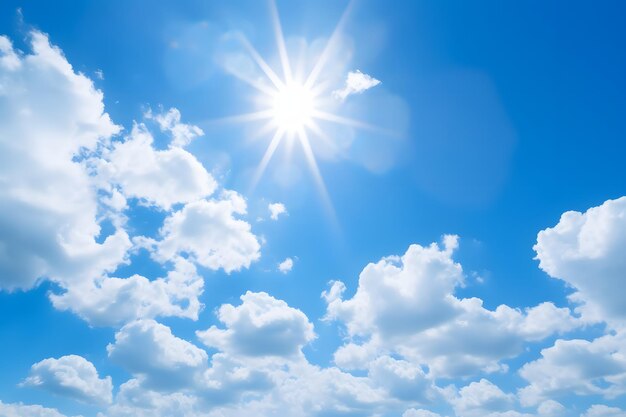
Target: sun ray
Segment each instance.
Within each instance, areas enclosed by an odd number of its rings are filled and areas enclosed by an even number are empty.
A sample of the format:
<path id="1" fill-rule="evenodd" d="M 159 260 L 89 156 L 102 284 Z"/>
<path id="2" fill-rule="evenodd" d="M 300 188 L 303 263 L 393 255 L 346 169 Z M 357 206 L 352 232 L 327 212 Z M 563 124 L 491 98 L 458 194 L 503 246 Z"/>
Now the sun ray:
<path id="1" fill-rule="evenodd" d="M 340 36 L 355 0 L 351 0 L 309 73 L 306 73 L 306 49 L 300 49 L 301 61 L 290 59 L 275 0 L 268 0 L 279 61 L 282 71 L 276 72 L 258 52 L 244 35 L 240 35 L 241 42 L 270 83 L 235 73 L 233 74 L 262 93 L 256 103 L 264 110 L 211 121 L 215 123 L 267 121 L 247 139 L 253 141 L 274 131 L 261 159 L 252 176 L 250 191 L 255 190 L 280 145 L 283 157 L 290 161 L 296 141 L 301 145 L 302 153 L 322 202 L 334 226 L 339 230 L 337 219 L 317 161 L 312 139 L 324 149 L 335 155 L 341 152 L 341 146 L 327 134 L 319 122 L 327 122 L 339 124 L 359 129 L 365 129 L 393 136 L 395 133 L 359 120 L 353 119 L 332 113 L 330 109 L 335 107 L 330 94 L 332 78 L 325 79 L 321 76 L 339 43 Z"/>
<path id="2" fill-rule="evenodd" d="M 252 45 L 245 36 L 241 35 L 240 39 L 244 46 L 251 55 L 253 59 L 264 73 L 274 85 L 278 89 L 282 89 L 285 85 L 278 76 L 261 56 L 258 52 Z"/>
<path id="3" fill-rule="evenodd" d="M 273 116 L 273 110 L 261 110 L 261 111 L 246 113 L 238 115 L 222 117 L 223 118 L 217 118 L 204 121 L 204 123 L 209 124 L 226 124 L 233 123 L 252 122 L 267 119 L 271 119 Z"/>
<path id="4" fill-rule="evenodd" d="M 276 5 L 275 0 L 270 0 L 270 9 L 272 17 L 272 21 L 278 49 L 279 54 L 285 80 L 285 84 L 290 84 L 292 80 L 292 74 L 288 55 L 280 21 Z"/>
<path id="5" fill-rule="evenodd" d="M 325 47 L 309 75 L 304 83 L 305 87 L 309 88 L 315 84 L 331 53 L 337 42 L 353 6 L 354 1 L 352 0 L 350 2 L 344 11 Z"/>
<path id="6" fill-rule="evenodd" d="M 258 167 L 253 178 L 251 188 L 254 189 L 260 180 L 264 173 L 266 169 L 268 164 L 285 134 L 285 129 L 277 129 Z"/>
<path id="7" fill-rule="evenodd" d="M 317 188 L 323 203 L 331 218 L 335 223 L 336 217 L 334 209 L 322 176 L 318 166 L 306 132 L 303 127 L 297 131 L 299 141 L 304 151 L 305 157 L 310 169 Z"/>
<path id="8" fill-rule="evenodd" d="M 382 128 L 362 121 L 338 115 L 326 112 L 319 110 L 315 110 L 312 115 L 314 118 L 327 121 L 367 130 L 384 134 L 388 136 L 399 136 L 399 134 L 392 130 Z"/>
<path id="9" fill-rule="evenodd" d="M 332 140 L 320 127 L 315 121 L 312 121 L 307 127 L 320 139 L 326 144 L 332 148 L 333 152 L 337 152 L 339 148 L 338 147 Z"/>
<path id="10" fill-rule="evenodd" d="M 226 69 L 227 72 L 242 81 L 246 83 L 260 92 L 266 95 L 270 95 L 273 92 L 271 88 L 263 84 L 257 80 L 245 76 L 229 69 Z"/>

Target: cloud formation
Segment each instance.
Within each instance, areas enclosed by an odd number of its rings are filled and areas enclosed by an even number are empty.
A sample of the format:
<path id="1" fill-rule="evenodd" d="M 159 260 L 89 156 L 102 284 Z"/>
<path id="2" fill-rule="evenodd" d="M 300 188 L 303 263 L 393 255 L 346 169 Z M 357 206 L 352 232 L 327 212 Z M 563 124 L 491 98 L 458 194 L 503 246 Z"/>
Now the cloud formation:
<path id="1" fill-rule="evenodd" d="M 615 291 L 623 282 L 626 269 L 626 258 L 623 251 L 626 246 L 626 196 L 615 200 L 608 200 L 599 206 L 591 208 L 584 213 L 573 211 L 564 212 L 557 225 L 539 232 L 535 249 L 540 268 L 552 277 L 561 279 L 577 291 L 569 297 L 574 301 L 583 305 L 579 309 L 589 322 L 608 320 L 614 326 L 626 325 L 626 308 L 621 291 Z"/>
<path id="2" fill-rule="evenodd" d="M 517 356 L 522 351 L 525 342 L 542 340 L 552 334 L 566 332 L 580 325 L 567 308 L 558 308 L 549 302 L 521 311 L 502 304 L 494 310 L 484 309 L 482 300 L 475 298 L 456 298 L 454 290 L 465 282 L 462 267 L 451 258 L 459 242 L 457 236 L 444 236 L 442 248 L 434 242 L 429 246 L 411 245 L 404 255 L 387 257 L 366 266 L 359 276 L 358 289 L 352 298 L 344 300 L 342 295 L 346 289 L 343 283 L 336 281 L 322 294 L 328 305 L 326 319 L 339 321 L 345 325 L 349 336 L 348 342 L 335 352 L 334 359 L 338 365 L 347 369 L 366 369 L 369 362 L 382 352 L 393 352 L 412 362 L 428 367 L 430 374 L 435 377 L 453 377 L 474 375 L 480 372 L 492 372 L 506 370 L 500 360 Z"/>
<path id="3" fill-rule="evenodd" d="M 229 304 L 222 305 L 218 311 L 218 319 L 226 325 L 227 329 L 220 329 L 214 326 L 205 331 L 196 332 L 198 336 L 206 346 L 217 348 L 226 352 L 247 356 L 270 356 L 289 357 L 301 354 L 301 348 L 316 337 L 313 328 L 306 315 L 299 310 L 289 307 L 284 301 L 275 299 L 266 293 L 256 293 L 248 292 L 241 296 L 242 305 L 236 307 Z"/>
<path id="4" fill-rule="evenodd" d="M 270 218 L 273 220 L 278 220 L 279 216 L 283 214 L 287 214 L 286 206 L 282 203 L 278 202 L 276 203 L 271 203 L 268 205 L 268 209 L 270 212 Z"/>
<path id="5" fill-rule="evenodd" d="M 260 255 L 260 245 L 256 236 L 252 233 L 250 224 L 235 216 L 246 214 L 247 204 L 241 195 L 233 191 L 223 191 L 219 199 L 203 200 L 196 201 L 186 205 L 180 210 L 174 212 L 166 218 L 160 231 L 161 240 L 155 242 L 154 258 L 162 262 L 166 262 L 184 253 L 188 254 L 191 261 L 203 266 L 214 270 L 221 269 L 228 273 L 249 267 L 251 263 L 259 259 Z"/>
<path id="6" fill-rule="evenodd" d="M 203 291 L 204 279 L 198 275 L 195 266 L 182 258 L 176 258 L 174 262 L 175 266 L 165 277 L 151 280 L 141 275 L 133 275 L 127 278 L 104 277 L 74 285 L 61 294 L 50 294 L 50 298 L 55 308 L 62 310 L 71 310 L 92 325 L 103 326 L 122 325 L 136 319 L 172 316 L 197 320 L 202 305 L 199 298 Z"/>
<path id="7" fill-rule="evenodd" d="M 49 358 L 32 365 L 29 375 L 21 385 L 27 387 L 38 387 L 59 395 L 65 396 L 82 402 L 103 405 L 111 403 L 113 385 L 110 377 L 100 378 L 94 365 L 83 357 L 75 355 L 68 355 L 57 359 Z"/>
<path id="8" fill-rule="evenodd" d="M 382 82 L 359 70 L 354 71 L 350 71 L 347 75 L 345 82 L 345 86 L 341 89 L 333 91 L 332 96 L 339 100 L 345 100 L 349 95 L 360 94 L 367 90 L 380 84 Z"/>
<path id="9" fill-rule="evenodd" d="M 190 153 L 178 146 L 173 146 L 164 150 L 158 150 L 154 148 L 152 135 L 144 124 L 135 124 L 130 133 L 123 142 L 116 142 L 109 151 L 105 152 L 102 159 L 96 160 L 98 174 L 110 183 L 118 185 L 123 195 L 127 198 L 136 198 L 145 204 L 154 205 L 168 211 L 175 203 L 189 203 L 211 195 L 217 187 L 217 183 L 197 159 Z"/>
<path id="10" fill-rule="evenodd" d="M 74 281 L 94 277 L 115 269 L 125 258 L 130 243 L 127 233 L 119 228 L 98 243 L 101 231 L 96 189 L 82 158 L 108 142 L 120 129 L 104 110 L 103 95 L 87 77 L 74 71 L 59 49 L 50 44 L 46 35 L 36 31 L 29 34 L 31 54 L 17 54 L 7 37 L 0 37 L 0 138 L 0 225 L 0 288 L 8 290 L 29 289 L 40 280 L 46 278 L 65 284 Z"/>
<path id="11" fill-rule="evenodd" d="M 294 264 L 293 259 L 288 257 L 284 260 L 278 264 L 278 269 L 281 273 L 285 274 L 289 273 L 292 269 Z"/>
<path id="12" fill-rule="evenodd" d="M 45 407 L 38 405 L 27 405 L 20 403 L 7 404 L 0 401 L 0 416 L 5 417 L 67 417 L 54 409 Z"/>

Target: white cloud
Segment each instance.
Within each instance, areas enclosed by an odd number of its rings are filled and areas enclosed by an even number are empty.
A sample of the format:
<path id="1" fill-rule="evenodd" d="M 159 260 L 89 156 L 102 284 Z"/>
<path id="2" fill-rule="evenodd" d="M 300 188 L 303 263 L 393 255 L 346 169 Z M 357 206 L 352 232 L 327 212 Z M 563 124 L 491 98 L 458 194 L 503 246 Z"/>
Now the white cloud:
<path id="1" fill-rule="evenodd" d="M 412 244 L 404 255 L 384 258 L 376 264 L 368 264 L 361 273 L 356 293 L 351 299 L 343 300 L 342 295 L 346 288 L 342 282 L 336 282 L 322 295 L 328 304 L 326 319 L 341 320 L 347 327 L 349 342 L 337 350 L 334 359 L 339 366 L 349 369 L 364 369 L 377 355 L 387 352 L 394 352 L 410 362 L 428 367 L 430 375 L 437 377 L 450 377 L 471 375 L 480 371 L 489 372 L 505 370 L 502 359 L 514 357 L 521 353 L 525 342 L 540 340 L 552 334 L 571 330 L 579 324 L 566 308 L 558 308 L 549 302 L 521 311 L 502 304 L 492 311 L 484 308 L 479 298 L 460 299 L 454 296 L 455 288 L 463 283 L 464 278 L 461 266 L 453 261 L 452 255 L 458 244 L 456 236 L 445 236 L 443 249 L 436 244 L 425 247 Z"/>
<path id="2" fill-rule="evenodd" d="M 228 273 L 248 267 L 260 257 L 260 245 L 256 237 L 251 231 L 250 224 L 234 216 L 246 214 L 246 202 L 242 196 L 232 191 L 224 191 L 220 199 L 204 200 L 189 203 L 180 210 L 170 215 L 165 221 L 160 233 L 162 240 L 156 243 L 155 257 L 158 261 L 164 262 L 184 253 L 189 254 L 189 259 L 205 267 L 215 270 L 221 268 Z"/>
<path id="3" fill-rule="evenodd" d="M 340 100 L 345 100 L 350 95 L 355 94 L 359 94 L 367 90 L 380 84 L 381 82 L 367 74 L 365 74 L 358 70 L 354 71 L 350 71 L 346 77 L 345 86 L 341 89 L 333 91 L 333 96 Z"/>
<path id="4" fill-rule="evenodd" d="M 246 293 L 239 306 L 224 305 L 217 312 L 226 329 L 212 328 L 205 332 L 198 332 L 199 338 L 219 351 L 208 361 L 200 360 L 184 361 L 184 365 L 174 366 L 174 358 L 183 358 L 190 355 L 177 353 L 180 349 L 170 349 L 172 335 L 166 327 L 152 322 L 147 328 L 160 328 L 161 337 L 150 336 L 136 335 L 123 342 L 118 334 L 116 344 L 109 347 L 110 355 L 132 373 L 135 377 L 122 386 L 114 404 L 106 411 L 108 417 L 145 416 L 175 416 L 242 417 L 252 415 L 301 417 L 343 415 L 373 415 L 383 410 L 382 406 L 402 407 L 398 401 L 388 398 L 389 392 L 407 395 L 412 392 L 423 395 L 419 390 L 423 383 L 423 373 L 417 369 L 403 369 L 403 363 L 391 360 L 380 361 L 373 373 L 380 379 L 376 383 L 369 377 L 355 377 L 336 368 L 319 368 L 308 363 L 301 351 L 302 346 L 314 339 L 313 326 L 303 313 L 264 293 Z M 122 359 L 113 352 L 123 346 L 123 350 L 132 352 Z M 154 351 L 162 352 L 171 350 L 167 360 L 159 359 L 164 353 L 155 356 Z M 121 329 L 120 334 L 137 334 L 136 330 Z M 178 339 L 176 343 L 189 347 L 189 343 Z M 180 381 L 175 385 L 159 381 Z M 402 383 L 409 383 L 409 388 L 403 388 Z M 144 328 L 145 324 L 132 326 Z"/>
<path id="5" fill-rule="evenodd" d="M 167 277 L 154 280 L 138 275 L 134 275 L 128 278 L 105 277 L 71 286 L 68 290 L 61 294 L 51 294 L 50 298 L 55 308 L 62 310 L 71 310 L 91 324 L 112 326 L 126 323 L 139 318 L 150 318 L 170 316 L 190 318 L 196 321 L 202 306 L 198 298 L 202 294 L 204 283 L 203 279 L 197 274 L 196 269 L 192 264 L 179 257 L 175 262 L 175 269 L 168 272 Z"/>
<path id="6" fill-rule="evenodd" d="M 626 258 L 623 251 L 626 246 L 626 196 L 615 200 L 608 200 L 598 207 L 591 208 L 584 213 L 572 211 L 565 212 L 556 226 L 539 232 L 535 249 L 541 268 L 551 276 L 562 280 L 577 290 L 571 297 L 574 301 L 584 303 L 580 311 L 590 321 L 607 321 L 615 325 L 626 323 L 626 304 L 622 295 L 626 290 L 624 276 L 626 269 Z"/>
<path id="7" fill-rule="evenodd" d="M 520 399 L 527 404 L 535 404 L 543 400 L 573 393 L 577 395 L 600 395 L 610 399 L 626 393 L 626 360 L 625 339 L 626 312 L 623 301 L 623 279 L 626 266 L 623 249 L 626 245 L 626 196 L 615 200 L 608 200 L 598 207 L 593 207 L 583 213 L 572 211 L 564 213 L 556 226 L 540 231 L 534 248 L 541 268 L 552 277 L 563 280 L 576 291 L 569 298 L 580 305 L 577 310 L 586 322 L 606 322 L 613 331 L 593 340 L 578 339 L 570 340 L 557 340 L 554 345 L 541 351 L 541 358 L 526 364 L 519 371 L 520 375 L 528 381 L 528 385 L 520 390 Z"/>
<path id="8" fill-rule="evenodd" d="M 6 37 L 0 39 L 0 202 L 0 289 L 29 289 L 40 279 L 47 278 L 63 283 L 99 276 L 104 272 L 113 270 L 123 261 L 130 244 L 127 234 L 119 228 L 101 243 L 95 242 L 101 231 L 99 223 L 97 193 L 85 166 L 80 160 L 82 156 L 93 152 L 120 130 L 104 111 L 103 96 L 84 75 L 75 72 L 58 48 L 51 46 L 46 35 L 36 31 L 30 33 L 32 53 L 28 54 L 17 54 Z"/>
<path id="9" fill-rule="evenodd" d="M 313 327 L 304 313 L 287 305 L 284 301 L 275 299 L 266 293 L 256 293 L 248 292 L 241 296 L 242 304 L 236 307 L 229 304 L 222 305 L 218 311 L 218 319 L 227 326 L 225 330 L 214 326 L 205 331 L 197 332 L 198 337 L 208 346 L 217 348 L 224 352 L 247 356 L 267 356 L 292 357 L 301 355 L 301 348 L 315 338 Z"/>
<path id="10" fill-rule="evenodd" d="M 270 212 L 270 218 L 273 220 L 278 220 L 279 215 L 283 214 L 287 214 L 287 212 L 286 208 L 284 204 L 279 202 L 277 203 L 271 203 L 268 205 L 268 209 Z"/>
<path id="11" fill-rule="evenodd" d="M 516 399 L 513 394 L 506 394 L 498 387 L 486 379 L 482 379 L 477 382 L 473 382 L 466 386 L 460 389 L 458 397 L 452 400 L 455 412 L 458 417 L 482 417 L 496 413 L 508 411 L 513 409 Z"/>
<path id="12" fill-rule="evenodd" d="M 205 368 L 208 358 L 206 352 L 185 340 L 174 336 L 169 328 L 152 320 L 139 320 L 126 325 L 115 334 L 115 343 L 106 346 L 109 358 L 143 380 L 148 387 L 155 387 L 159 389 L 179 389 L 193 385 L 199 372 Z"/>
<path id="13" fill-rule="evenodd" d="M 419 366 L 403 360 L 399 360 L 386 356 L 381 356 L 369 364 L 368 377 L 375 386 L 382 388 L 388 393 L 390 397 L 398 400 L 421 404 L 432 403 L 440 397 L 440 393 L 431 380 L 426 375 L 423 369 Z"/>
<path id="14" fill-rule="evenodd" d="M 441 417 L 440 414 L 435 413 L 427 410 L 421 409 L 407 409 L 402 415 L 402 417 Z"/>
<path id="15" fill-rule="evenodd" d="M 59 395 L 66 396 L 82 402 L 104 405 L 112 402 L 112 381 L 110 377 L 100 378 L 94 365 L 83 357 L 75 355 L 68 355 L 57 359 L 49 358 L 32 365 L 29 375 L 21 385 L 29 387 L 38 387 Z"/>
<path id="16" fill-rule="evenodd" d="M 198 200 L 212 194 L 217 186 L 216 182 L 203 166 L 192 154 L 176 145 L 164 150 L 156 150 L 153 145 L 153 137 L 144 124 L 135 124 L 131 132 L 124 141 L 114 143 L 111 149 L 105 152 L 102 159 L 94 161 L 98 174 L 105 180 L 119 185 L 123 194 L 128 198 L 136 198 L 142 201 L 169 210 L 175 203 L 186 203 Z"/>
<path id="17" fill-rule="evenodd" d="M 626 417 L 626 411 L 616 407 L 610 407 L 603 405 L 592 405 L 585 413 L 580 416 L 583 417 Z"/>
<path id="18" fill-rule="evenodd" d="M 626 392 L 626 337 L 623 333 L 616 335 L 606 335 L 592 341 L 580 339 L 568 340 L 557 340 L 553 346 L 542 350 L 540 359 L 526 364 L 519 371 L 520 375 L 529 382 L 529 385 L 521 389 L 519 393 L 522 403 L 532 405 L 546 399 L 553 399 L 564 395 L 573 393 L 580 396 L 585 395 L 602 395 L 608 398 L 613 398 Z"/>
<path id="19" fill-rule="evenodd" d="M 100 413 L 97 417 L 193 417 L 206 416 L 206 413 L 200 413 L 195 410 L 198 408 L 198 399 L 194 396 L 180 392 L 166 393 L 161 393 L 145 388 L 139 379 L 131 379 L 121 385 L 114 404 L 108 408 L 105 414 Z"/>
<path id="20" fill-rule="evenodd" d="M 292 270 L 294 264 L 293 259 L 292 259 L 288 257 L 284 260 L 278 264 L 278 270 L 282 273 L 286 274 Z"/>
<path id="21" fill-rule="evenodd" d="M 154 119 L 158 124 L 161 130 L 165 132 L 169 132 L 172 136 L 171 147 L 183 147 L 189 144 L 195 138 L 203 135 L 204 133 L 199 127 L 192 125 L 181 123 L 181 114 L 179 110 L 175 108 L 171 108 L 165 113 L 153 114 L 151 111 L 147 112 L 146 117 L 150 119 Z"/>
<path id="22" fill-rule="evenodd" d="M 5 417 L 66 417 L 55 409 L 48 408 L 38 405 L 26 405 L 19 403 L 7 404 L 0 401 L 0 416 Z"/>

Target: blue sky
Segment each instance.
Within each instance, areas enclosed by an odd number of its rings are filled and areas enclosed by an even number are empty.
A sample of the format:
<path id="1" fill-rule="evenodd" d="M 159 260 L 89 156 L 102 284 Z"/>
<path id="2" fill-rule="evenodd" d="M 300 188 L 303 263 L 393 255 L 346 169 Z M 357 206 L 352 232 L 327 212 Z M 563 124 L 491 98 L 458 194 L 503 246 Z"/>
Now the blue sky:
<path id="1" fill-rule="evenodd" d="M 602 417 L 626 416 L 626 260 L 625 136 L 626 80 L 624 5 L 619 2 L 475 2 L 285 1 L 213 2 L 3 2 L 0 6 L 0 371 L 0 416 L 265 416 L 538 417 L 561 416 Z"/>

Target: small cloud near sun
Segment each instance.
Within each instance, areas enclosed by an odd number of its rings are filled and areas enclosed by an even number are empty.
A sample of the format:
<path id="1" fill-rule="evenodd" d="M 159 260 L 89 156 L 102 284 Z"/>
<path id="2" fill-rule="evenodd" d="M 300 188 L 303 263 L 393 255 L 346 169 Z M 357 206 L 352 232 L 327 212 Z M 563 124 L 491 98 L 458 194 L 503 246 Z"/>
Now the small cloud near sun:
<path id="1" fill-rule="evenodd" d="M 270 218 L 273 220 L 278 220 L 278 217 L 282 214 L 287 214 L 287 212 L 286 208 L 284 204 L 279 202 L 277 203 L 271 203 L 268 205 L 268 209 L 270 212 Z"/>
<path id="2" fill-rule="evenodd" d="M 283 261 L 278 264 L 278 269 L 281 273 L 286 274 L 292 270 L 294 264 L 293 259 L 288 257 Z"/>
<path id="3" fill-rule="evenodd" d="M 346 99 L 349 95 L 362 93 L 367 90 L 382 83 L 380 80 L 374 78 L 367 74 L 363 73 L 359 70 L 354 71 L 350 71 L 347 76 L 344 88 L 333 91 L 333 97 L 342 101 Z"/>

